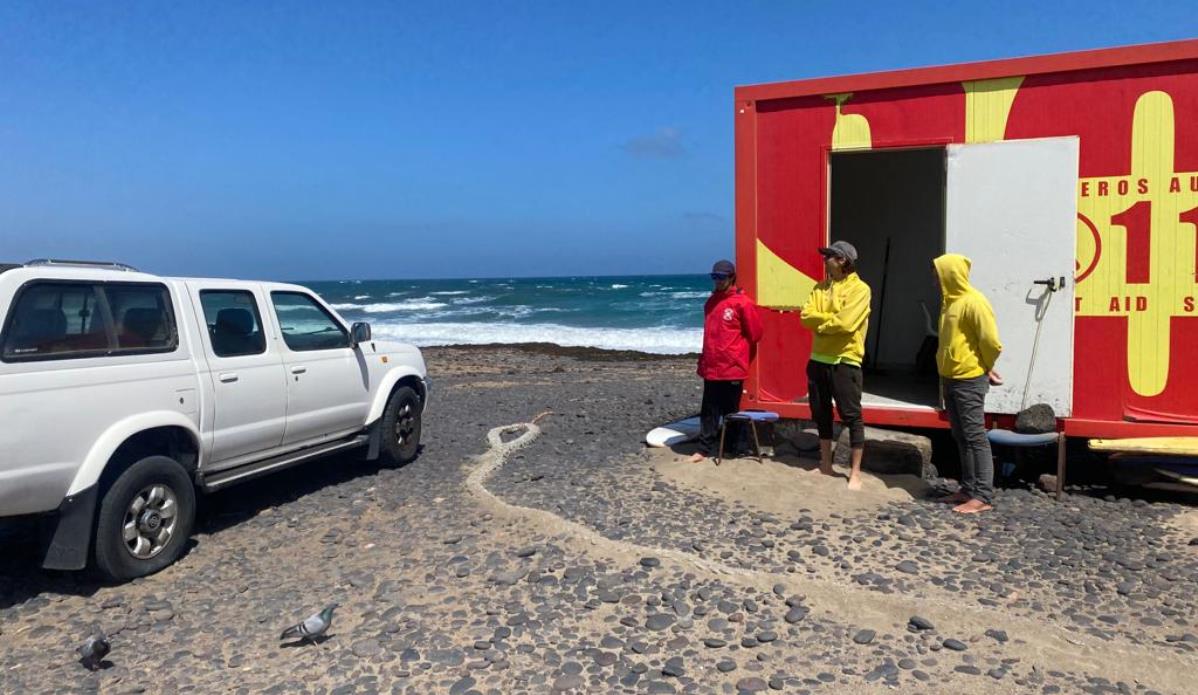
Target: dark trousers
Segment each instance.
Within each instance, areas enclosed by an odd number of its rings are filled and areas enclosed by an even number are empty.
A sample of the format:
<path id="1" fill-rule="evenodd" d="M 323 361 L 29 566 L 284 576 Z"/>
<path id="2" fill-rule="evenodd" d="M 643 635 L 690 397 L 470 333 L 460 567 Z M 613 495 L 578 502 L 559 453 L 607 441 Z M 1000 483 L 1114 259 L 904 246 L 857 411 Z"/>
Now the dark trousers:
<path id="1" fill-rule="evenodd" d="M 942 379 L 945 407 L 948 415 L 953 436 L 958 448 L 961 464 L 961 489 L 972 498 L 989 504 L 993 502 L 994 489 L 993 482 L 993 458 L 985 427 L 984 412 L 985 397 L 989 389 L 988 377 L 984 375 L 973 379 Z"/>
<path id="2" fill-rule="evenodd" d="M 710 454 L 715 452 L 718 446 L 720 424 L 723 417 L 738 411 L 742 392 L 742 381 L 723 381 L 705 380 L 704 384 L 700 416 L 701 427 L 699 441 L 701 450 Z M 725 448 L 730 451 L 737 452 L 739 426 L 727 428 Z"/>
<path id="3" fill-rule="evenodd" d="M 864 427 L 861 411 L 861 401 L 863 386 L 862 368 L 842 363 L 833 365 L 810 360 L 807 366 L 807 372 L 810 410 L 821 440 L 833 440 L 833 400 L 844 426 L 849 429 L 851 446 L 856 450 L 864 447 Z"/>

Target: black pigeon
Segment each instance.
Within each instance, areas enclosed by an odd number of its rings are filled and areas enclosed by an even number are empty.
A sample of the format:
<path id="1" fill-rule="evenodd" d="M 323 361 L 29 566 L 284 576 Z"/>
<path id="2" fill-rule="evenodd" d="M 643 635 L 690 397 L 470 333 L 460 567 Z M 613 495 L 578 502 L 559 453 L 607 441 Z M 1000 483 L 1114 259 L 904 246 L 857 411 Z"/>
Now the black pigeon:
<path id="1" fill-rule="evenodd" d="M 77 650 L 81 657 L 80 662 L 88 669 L 94 671 L 99 668 L 104 657 L 108 655 L 111 649 L 109 639 L 102 630 L 97 630 L 97 632 L 88 638 Z"/>
<path id="2" fill-rule="evenodd" d="M 333 618 L 333 613 L 339 604 L 332 604 L 321 611 L 308 617 L 303 621 L 284 630 L 281 635 L 280 640 L 301 640 L 310 641 L 324 634 L 330 626 Z"/>

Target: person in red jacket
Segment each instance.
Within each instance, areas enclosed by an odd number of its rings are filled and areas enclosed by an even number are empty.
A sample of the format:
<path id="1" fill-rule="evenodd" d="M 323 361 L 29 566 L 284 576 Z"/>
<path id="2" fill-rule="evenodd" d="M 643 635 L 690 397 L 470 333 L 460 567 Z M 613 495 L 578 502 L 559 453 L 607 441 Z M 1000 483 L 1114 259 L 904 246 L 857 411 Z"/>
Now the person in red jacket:
<path id="1" fill-rule="evenodd" d="M 756 305 L 735 283 L 736 275 L 735 266 L 730 261 L 722 260 L 715 263 L 710 274 L 714 287 L 705 305 L 704 335 L 702 352 L 699 359 L 697 373 L 704 381 L 700 419 L 701 427 L 699 442 L 700 449 L 692 458 L 692 462 L 700 462 L 716 449 L 721 418 L 739 410 L 743 381 L 747 376 L 753 346 L 761 339 L 763 331 Z M 729 450 L 736 451 L 736 433 L 732 433 L 733 446 L 726 445 Z"/>

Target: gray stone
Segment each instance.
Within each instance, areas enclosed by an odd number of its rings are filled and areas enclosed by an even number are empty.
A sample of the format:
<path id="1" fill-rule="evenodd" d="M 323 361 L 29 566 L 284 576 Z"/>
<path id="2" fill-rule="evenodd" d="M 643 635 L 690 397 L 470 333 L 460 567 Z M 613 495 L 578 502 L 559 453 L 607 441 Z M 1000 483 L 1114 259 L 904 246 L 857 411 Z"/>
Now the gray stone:
<path id="1" fill-rule="evenodd" d="M 1040 403 L 1029 406 L 1016 415 L 1015 426 L 1015 431 L 1028 434 L 1038 434 L 1056 431 L 1056 417 L 1053 409 L 1049 404 Z"/>
<path id="2" fill-rule="evenodd" d="M 857 632 L 852 638 L 855 643 L 863 645 L 869 644 L 874 640 L 876 633 L 874 630 L 864 629 Z"/>
<path id="3" fill-rule="evenodd" d="M 354 643 L 351 648 L 352 653 L 359 658 L 370 658 L 381 654 L 383 650 L 378 640 L 372 639 L 365 639 Z"/>
<path id="4" fill-rule="evenodd" d="M 581 687 L 584 682 L 583 678 L 579 675 L 575 674 L 563 674 L 555 680 L 552 686 L 553 690 L 559 692 Z"/>
<path id="5" fill-rule="evenodd" d="M 930 438 L 914 434 L 866 426 L 862 470 L 884 475 L 905 474 L 928 480 L 938 477 L 938 473 L 932 461 L 932 446 Z M 834 452 L 834 464 L 845 466 L 850 464 L 851 449 L 848 429 L 842 429 Z"/>

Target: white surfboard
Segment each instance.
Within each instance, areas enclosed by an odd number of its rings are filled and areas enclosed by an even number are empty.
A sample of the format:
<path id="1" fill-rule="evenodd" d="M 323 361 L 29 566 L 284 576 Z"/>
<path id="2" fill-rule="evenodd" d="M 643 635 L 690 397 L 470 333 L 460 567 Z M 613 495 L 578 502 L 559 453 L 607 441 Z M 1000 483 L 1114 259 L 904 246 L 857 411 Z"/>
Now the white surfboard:
<path id="1" fill-rule="evenodd" d="M 698 438 L 700 431 L 700 418 L 696 416 L 664 425 L 651 430 L 645 437 L 645 442 L 651 447 L 666 447 L 684 443 Z"/>
<path id="2" fill-rule="evenodd" d="M 1198 487 L 1198 477 L 1184 474 L 1185 473 L 1162 468 L 1153 469 L 1159 474 L 1183 484 L 1193 487 Z"/>

